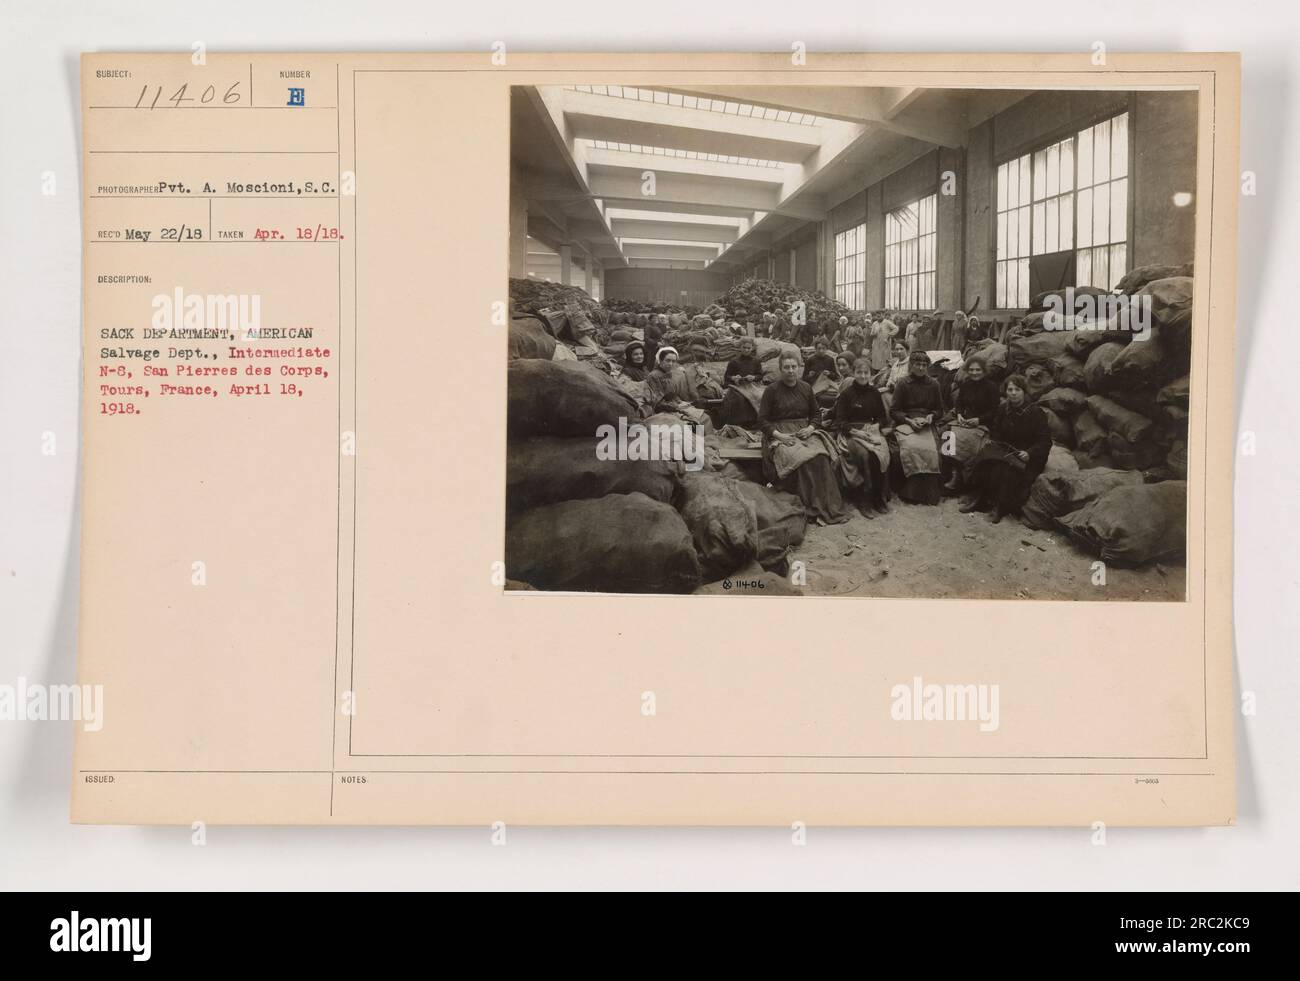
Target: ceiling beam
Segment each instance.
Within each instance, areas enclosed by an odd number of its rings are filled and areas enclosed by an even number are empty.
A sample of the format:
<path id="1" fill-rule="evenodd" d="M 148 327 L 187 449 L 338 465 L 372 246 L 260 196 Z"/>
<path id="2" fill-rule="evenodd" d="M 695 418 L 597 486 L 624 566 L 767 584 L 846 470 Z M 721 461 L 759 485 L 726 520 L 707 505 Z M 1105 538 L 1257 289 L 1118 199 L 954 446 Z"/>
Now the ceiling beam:
<path id="1" fill-rule="evenodd" d="M 668 240 L 705 242 L 726 244 L 736 241 L 739 236 L 738 229 L 735 225 L 715 225 L 686 222 L 664 222 L 642 219 L 617 218 L 611 222 L 613 234 L 620 238 L 664 239 Z"/>
<path id="2" fill-rule="evenodd" d="M 669 173 L 716 177 L 777 185 L 781 185 L 788 179 L 784 168 L 762 167 L 638 152 L 590 149 L 586 152 L 590 168 L 621 168 L 635 171 L 639 174 L 649 171 L 656 174 Z"/>
<path id="3" fill-rule="evenodd" d="M 724 113 L 586 93 L 565 89 L 561 104 L 569 132 L 577 138 L 672 148 L 792 163 L 799 163 L 817 148 L 821 138 L 815 127 Z"/>
<path id="4" fill-rule="evenodd" d="M 711 261 L 719 256 L 717 247 L 650 244 L 641 244 L 622 242 L 623 254 L 628 258 L 683 260 Z"/>
<path id="5" fill-rule="evenodd" d="M 879 88 L 807 85 L 787 86 L 708 86 L 673 87 L 674 92 L 715 98 L 746 101 L 756 105 L 813 114 L 840 121 L 872 125 L 939 145 L 953 147 L 965 146 L 967 128 L 965 94 L 958 92 L 944 93 L 947 97 L 928 107 L 914 105 L 923 94 L 945 91 L 893 87 Z"/>
<path id="6" fill-rule="evenodd" d="M 591 190 L 595 196 L 605 199 L 617 198 L 630 208 L 642 207 L 637 202 L 652 200 L 674 204 L 673 210 L 681 210 L 680 205 L 695 204 L 753 211 L 772 211 L 779 202 L 779 185 L 742 180 L 667 172 L 656 172 L 653 195 L 643 193 L 643 182 L 638 170 L 593 166 L 589 177 Z"/>

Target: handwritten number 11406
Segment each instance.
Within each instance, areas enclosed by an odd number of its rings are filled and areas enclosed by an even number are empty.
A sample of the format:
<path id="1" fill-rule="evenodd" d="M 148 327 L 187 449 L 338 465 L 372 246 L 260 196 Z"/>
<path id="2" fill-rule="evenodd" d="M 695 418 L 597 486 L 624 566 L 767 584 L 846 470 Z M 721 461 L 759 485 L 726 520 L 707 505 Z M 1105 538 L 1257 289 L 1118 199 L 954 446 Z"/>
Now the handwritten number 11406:
<path id="1" fill-rule="evenodd" d="M 188 95 L 188 83 L 183 84 L 170 97 L 163 99 L 163 86 L 143 86 L 134 108 L 157 108 L 161 100 L 166 108 L 168 104 L 177 109 L 187 102 L 199 105 L 233 105 L 240 102 L 241 96 L 239 90 L 240 82 L 236 81 L 228 86 L 218 103 L 218 87 L 210 84 L 198 95 Z"/>

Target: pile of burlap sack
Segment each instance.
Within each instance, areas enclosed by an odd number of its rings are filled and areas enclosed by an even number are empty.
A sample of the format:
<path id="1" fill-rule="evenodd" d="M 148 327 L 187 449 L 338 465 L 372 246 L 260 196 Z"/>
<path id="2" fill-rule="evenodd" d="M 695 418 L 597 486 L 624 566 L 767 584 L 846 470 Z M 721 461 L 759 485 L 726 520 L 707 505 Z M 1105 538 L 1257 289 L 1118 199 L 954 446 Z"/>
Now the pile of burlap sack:
<path id="1" fill-rule="evenodd" d="M 733 575 L 766 582 L 772 591 L 788 591 L 777 571 L 783 572 L 790 548 L 802 542 L 807 518 L 798 497 L 717 472 L 725 464 L 715 453 L 708 454 L 702 469 L 691 471 L 682 460 L 601 459 L 598 453 L 601 426 L 685 425 L 676 415 L 664 414 L 642 419 L 642 406 L 612 378 L 591 364 L 518 356 L 508 366 L 506 576 L 513 588 L 644 593 L 686 593 Z"/>
<path id="2" fill-rule="evenodd" d="M 1190 267 L 1146 266 L 1131 271 L 1118 286 L 1119 294 L 1150 305 L 1150 334 L 1124 329 L 1118 310 L 1105 322 L 1073 316 L 1057 319 L 1045 309 L 1050 294 L 1039 295 L 1021 327 L 1009 337 L 1006 346 L 986 339 L 977 345 L 996 379 L 1012 371 L 1025 376 L 1029 397 L 1046 412 L 1055 447 L 1069 449 L 1079 467 L 1074 473 L 1050 469 L 1036 480 L 1022 517 L 1031 527 L 1062 530 L 1108 560 L 1137 564 L 1184 551 L 1185 541 L 1188 410 L 1190 391 L 1191 319 L 1193 284 Z"/>

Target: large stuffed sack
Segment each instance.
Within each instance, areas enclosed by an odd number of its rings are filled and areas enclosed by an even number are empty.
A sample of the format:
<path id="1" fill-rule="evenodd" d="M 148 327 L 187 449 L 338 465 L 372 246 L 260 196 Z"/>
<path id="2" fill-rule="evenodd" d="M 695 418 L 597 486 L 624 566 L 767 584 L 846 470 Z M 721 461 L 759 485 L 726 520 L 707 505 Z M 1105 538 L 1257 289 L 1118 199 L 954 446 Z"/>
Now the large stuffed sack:
<path id="1" fill-rule="evenodd" d="M 1039 333 L 1019 335 L 1011 339 L 1009 346 L 1009 360 L 1012 370 L 1022 370 L 1025 366 L 1038 362 L 1050 361 L 1060 355 L 1068 353 L 1070 344 L 1075 332 L 1067 330 L 1053 330 Z"/>
<path id="2" fill-rule="evenodd" d="M 772 339 L 759 337 L 755 339 L 755 355 L 761 363 L 774 359 L 783 354 L 789 354 L 798 359 L 801 364 L 803 360 L 800 348 L 793 344 Z"/>
<path id="3" fill-rule="evenodd" d="M 736 481 L 735 489 L 748 502 L 755 516 L 757 530 L 756 535 L 757 559 L 764 569 L 779 569 L 783 566 L 791 548 L 803 542 L 807 519 L 805 508 L 798 497 L 790 493 L 768 488 L 761 484 L 749 481 Z"/>
<path id="4" fill-rule="evenodd" d="M 1082 392 L 1074 388 L 1064 387 L 1056 387 L 1038 397 L 1036 402 L 1043 408 L 1070 419 L 1085 409 L 1087 396 Z"/>
<path id="5" fill-rule="evenodd" d="M 1158 386 L 1176 376 L 1186 372 L 1189 364 L 1188 357 L 1165 339 L 1164 328 L 1152 326 L 1148 333 L 1135 335 L 1132 341 L 1112 360 L 1107 368 L 1104 385 L 1108 388 L 1130 390 Z"/>
<path id="6" fill-rule="evenodd" d="M 1154 421 L 1160 414 L 1160 408 L 1156 400 L 1156 391 L 1152 389 L 1140 389 L 1136 390 L 1116 389 L 1107 393 L 1106 398 L 1129 410 Z"/>
<path id="7" fill-rule="evenodd" d="M 1044 473 L 1055 472 L 1074 472 L 1080 469 L 1079 465 L 1073 454 L 1065 447 L 1054 443 L 1050 450 L 1048 458 L 1044 466 Z"/>
<path id="8" fill-rule="evenodd" d="M 1122 469 L 1143 470 L 1153 467 L 1163 462 L 1166 456 L 1167 447 L 1153 439 L 1147 439 L 1137 442 L 1130 442 L 1118 432 L 1109 432 L 1107 440 L 1107 451 L 1115 466 Z"/>
<path id="9" fill-rule="evenodd" d="M 1031 488 L 1029 497 L 1021 512 L 1022 519 L 1031 527 L 1045 530 L 1056 527 L 1058 519 L 1077 510 L 1117 486 L 1134 486 L 1143 484 L 1143 476 L 1139 472 L 1099 467 L 1088 470 L 1045 472 L 1037 478 Z"/>
<path id="10" fill-rule="evenodd" d="M 1085 407 L 1073 420 L 1075 443 L 1079 450 L 1087 454 L 1094 455 L 1105 450 L 1107 439 L 1107 432 L 1090 409 Z"/>
<path id="11" fill-rule="evenodd" d="M 567 501 L 527 510 L 507 527 L 505 552 L 506 576 L 541 589 L 638 593 L 689 593 L 699 586 L 702 574 L 689 529 L 672 505 L 655 501 L 640 493 L 608 495 L 599 499 Z"/>
<path id="12" fill-rule="evenodd" d="M 1022 320 L 1019 326 L 1019 334 L 1024 335 L 1030 335 L 1045 332 L 1072 332 L 1082 326 L 1090 325 L 1091 321 L 1084 317 L 1071 314 L 1063 314 L 1052 311 L 1039 310 L 1026 315 Z"/>
<path id="13" fill-rule="evenodd" d="M 1177 276 L 1149 282 L 1135 295 L 1139 301 L 1144 297 L 1150 297 L 1152 323 L 1172 357 L 1190 358 L 1191 326 L 1194 282 L 1190 277 Z"/>
<path id="14" fill-rule="evenodd" d="M 556 339 L 547 332 L 540 321 L 531 317 L 513 318 L 509 326 L 508 345 L 508 356 L 510 360 L 523 359 L 552 360 L 557 344 Z"/>
<path id="15" fill-rule="evenodd" d="M 1131 294 L 1136 293 L 1152 281 L 1174 277 L 1192 277 L 1193 263 L 1187 263 L 1179 266 L 1159 264 L 1141 266 L 1132 270 L 1121 279 L 1117 287 L 1118 292 L 1125 294 Z"/>
<path id="16" fill-rule="evenodd" d="M 1084 362 L 1069 353 L 1064 353 L 1052 358 L 1047 364 L 1054 374 L 1057 386 L 1083 390 L 1087 384 L 1084 372 Z"/>
<path id="17" fill-rule="evenodd" d="M 1116 342 L 1106 342 L 1092 349 L 1087 358 L 1084 369 L 1085 380 L 1088 391 L 1094 392 L 1104 391 L 1107 385 L 1109 366 L 1124 350 L 1124 345 Z"/>
<path id="18" fill-rule="evenodd" d="M 1075 445 L 1073 426 L 1067 417 L 1043 406 L 1043 413 L 1046 418 L 1053 443 L 1058 446 L 1071 447 Z"/>
<path id="19" fill-rule="evenodd" d="M 1056 382 L 1049 365 L 1034 363 L 1026 366 L 1023 370 L 1026 386 L 1026 393 L 1031 400 L 1035 400 L 1056 387 Z"/>
<path id="20" fill-rule="evenodd" d="M 1169 383 L 1158 391 L 1155 398 L 1158 413 L 1170 424 L 1185 428 L 1188 423 L 1190 395 L 1190 378 L 1185 376 Z"/>
<path id="21" fill-rule="evenodd" d="M 1184 376 L 1168 383 L 1160 389 L 1156 396 L 1156 403 L 1163 408 L 1174 406 L 1187 410 L 1190 402 L 1190 376 Z"/>
<path id="22" fill-rule="evenodd" d="M 553 436 L 595 436 L 599 427 L 605 425 L 617 426 L 620 418 L 634 420 L 640 417 L 636 401 L 609 376 L 595 367 L 576 361 L 521 360 L 509 362 L 507 385 L 507 431 L 513 437 L 548 435 Z"/>
<path id="23" fill-rule="evenodd" d="M 1066 288 L 1041 292 L 1033 297 L 1027 312 L 1031 313 L 1049 310 L 1049 301 L 1055 298 L 1054 308 L 1063 312 L 1068 315 L 1073 315 L 1078 308 L 1079 298 L 1086 296 L 1108 296 L 1109 292 L 1102 288 L 1090 286 L 1068 287 L 1074 299 L 1076 306 L 1076 310 L 1066 310 Z"/>
<path id="24" fill-rule="evenodd" d="M 1129 443 L 1138 443 L 1149 435 L 1153 427 L 1151 420 L 1118 404 L 1105 396 L 1093 395 L 1087 399 L 1088 408 L 1101 426 L 1109 433 L 1116 433 Z"/>
<path id="25" fill-rule="evenodd" d="M 679 487 L 684 464 L 668 460 L 615 460 L 598 458 L 599 437 L 534 437 L 510 441 L 507 448 L 506 473 L 506 507 L 512 513 L 567 500 L 600 498 L 610 494 L 641 493 L 657 502 L 670 503 Z"/>
<path id="26" fill-rule="evenodd" d="M 1177 441 L 1173 445 L 1166 457 L 1166 465 L 1171 471 L 1182 479 L 1186 479 L 1188 463 L 1188 449 L 1185 441 Z"/>
<path id="27" fill-rule="evenodd" d="M 1102 560 L 1137 564 L 1184 552 L 1186 544 L 1186 509 L 1187 483 L 1181 479 L 1155 483 L 1115 487 L 1073 513 L 1058 519 L 1071 535 L 1099 552 Z"/>
<path id="28" fill-rule="evenodd" d="M 751 505 L 737 489 L 737 482 L 714 474 L 692 473 L 683 478 L 680 512 L 690 531 L 705 579 L 710 581 L 728 575 L 752 561 L 757 555 L 757 517 Z"/>

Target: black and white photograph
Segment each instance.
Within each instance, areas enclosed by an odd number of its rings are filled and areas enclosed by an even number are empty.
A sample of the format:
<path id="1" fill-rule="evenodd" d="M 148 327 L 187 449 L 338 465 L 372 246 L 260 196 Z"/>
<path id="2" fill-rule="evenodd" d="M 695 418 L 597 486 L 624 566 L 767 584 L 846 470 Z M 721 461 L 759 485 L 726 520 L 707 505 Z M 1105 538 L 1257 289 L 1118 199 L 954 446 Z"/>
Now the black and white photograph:
<path id="1" fill-rule="evenodd" d="M 735 85 L 678 87 L 648 83 L 513 87 L 511 97 L 508 417 L 506 421 L 506 588 L 587 592 L 1183 602 L 1189 466 L 1198 118 L 1195 91 Z"/>

